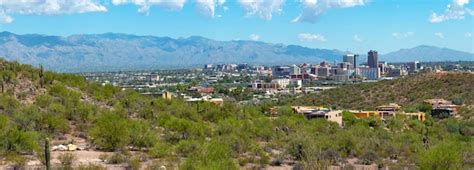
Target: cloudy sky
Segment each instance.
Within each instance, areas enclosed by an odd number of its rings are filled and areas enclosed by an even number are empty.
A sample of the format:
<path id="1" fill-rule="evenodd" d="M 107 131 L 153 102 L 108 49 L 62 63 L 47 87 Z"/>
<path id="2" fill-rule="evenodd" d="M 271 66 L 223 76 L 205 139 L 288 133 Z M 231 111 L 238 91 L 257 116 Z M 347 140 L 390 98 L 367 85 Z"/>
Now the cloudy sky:
<path id="1" fill-rule="evenodd" d="M 317 48 L 327 48 L 353 51 L 359 53 L 366 53 L 370 48 L 385 53 L 404 48 L 409 48 L 419 45 L 432 45 L 451 48 L 464 51 L 474 52 L 474 5 L 467 0 L 0 0 L 0 31 L 8 31 L 19 34 L 29 34 L 34 33 L 54 35 L 90 34 L 111 32 L 144 35 L 168 36 L 175 38 L 197 35 L 218 40 L 253 40 L 273 43 L 294 44 Z"/>

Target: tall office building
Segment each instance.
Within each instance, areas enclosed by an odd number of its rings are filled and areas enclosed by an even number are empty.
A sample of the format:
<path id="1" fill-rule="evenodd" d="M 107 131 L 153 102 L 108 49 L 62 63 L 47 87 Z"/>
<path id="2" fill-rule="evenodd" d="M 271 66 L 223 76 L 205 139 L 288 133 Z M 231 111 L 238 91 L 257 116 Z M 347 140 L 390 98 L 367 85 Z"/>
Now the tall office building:
<path id="1" fill-rule="evenodd" d="M 291 75 L 300 75 L 301 73 L 301 68 L 295 65 L 294 64 L 291 68 Z"/>
<path id="2" fill-rule="evenodd" d="M 378 68 L 378 53 L 379 52 L 375 51 L 372 50 L 368 52 L 368 66 L 371 68 Z"/>
<path id="3" fill-rule="evenodd" d="M 346 62 L 351 64 L 352 66 L 352 68 L 357 68 L 358 64 L 357 60 L 358 56 L 359 55 L 351 54 L 347 54 L 343 56 L 343 62 Z"/>
<path id="4" fill-rule="evenodd" d="M 412 72 L 418 71 L 420 69 L 420 65 L 419 61 L 416 61 L 408 63 L 409 71 Z"/>
<path id="5" fill-rule="evenodd" d="M 317 70 L 317 75 L 320 77 L 329 77 L 330 73 L 330 68 L 328 67 L 318 67 Z"/>

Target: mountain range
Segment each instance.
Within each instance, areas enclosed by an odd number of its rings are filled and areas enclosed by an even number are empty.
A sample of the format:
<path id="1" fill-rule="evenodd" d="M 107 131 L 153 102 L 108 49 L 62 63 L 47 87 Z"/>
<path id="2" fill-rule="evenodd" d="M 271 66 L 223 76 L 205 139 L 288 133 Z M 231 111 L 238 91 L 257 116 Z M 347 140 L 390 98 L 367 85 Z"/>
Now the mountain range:
<path id="1" fill-rule="evenodd" d="M 32 34 L 20 35 L 8 32 L 0 32 L 0 55 L 8 60 L 37 66 L 41 64 L 47 69 L 64 72 L 110 71 L 127 70 L 137 70 L 183 68 L 193 67 L 208 63 L 241 63 L 275 65 L 275 64 L 314 63 L 325 61 L 341 60 L 341 56 L 348 52 L 332 49 L 320 49 L 310 48 L 294 45 L 274 44 L 256 41 L 219 41 L 197 36 L 173 39 L 168 37 L 142 36 L 114 33 L 61 36 L 55 36 Z M 412 49 L 405 49 L 382 56 L 385 61 L 443 61 L 474 60 L 474 54 L 443 48 L 428 46 L 420 46 Z"/>
<path id="2" fill-rule="evenodd" d="M 421 45 L 416 47 L 408 49 L 401 49 L 397 51 L 386 54 L 381 56 L 382 60 L 393 62 L 398 62 L 415 61 L 413 60 L 422 61 L 474 61 L 474 54 L 466 52 L 454 50 L 447 48 L 441 48 L 433 46 Z"/>

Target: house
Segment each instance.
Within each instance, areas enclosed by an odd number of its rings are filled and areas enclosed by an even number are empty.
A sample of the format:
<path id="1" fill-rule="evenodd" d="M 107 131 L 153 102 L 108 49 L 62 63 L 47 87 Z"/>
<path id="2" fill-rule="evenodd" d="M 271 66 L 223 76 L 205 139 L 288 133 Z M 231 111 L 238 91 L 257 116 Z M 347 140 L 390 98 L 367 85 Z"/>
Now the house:
<path id="1" fill-rule="evenodd" d="M 428 100 L 424 100 L 424 102 L 431 105 L 433 107 L 431 108 L 436 108 L 442 105 L 450 105 L 453 103 L 444 99 L 426 99 Z"/>
<path id="2" fill-rule="evenodd" d="M 393 103 L 391 103 L 387 105 L 378 106 L 375 111 L 368 111 L 352 110 L 348 111 L 353 114 L 354 114 L 355 117 L 360 118 L 366 118 L 374 116 L 379 117 L 384 120 L 389 119 L 387 118 L 393 117 L 399 114 L 400 115 L 405 115 L 414 119 L 420 120 L 421 121 L 425 121 L 426 119 L 426 114 L 423 112 L 408 113 L 401 111 L 401 106 L 398 106 L 400 105 Z"/>
<path id="3" fill-rule="evenodd" d="M 197 87 L 197 92 L 203 94 L 210 94 L 214 92 L 214 88 L 212 87 L 199 87 L 198 89 Z"/>
<path id="4" fill-rule="evenodd" d="M 184 96 L 183 98 L 188 102 L 202 102 L 200 101 L 210 102 L 218 106 L 223 106 L 224 102 L 225 101 L 221 98 L 214 98 L 208 95 L 204 96 L 203 96 L 199 98 L 193 98 L 189 96 Z"/>
<path id="5" fill-rule="evenodd" d="M 374 116 L 380 116 L 378 111 L 358 111 L 350 110 L 349 112 L 353 114 L 358 118 L 366 118 Z"/>
<path id="6" fill-rule="evenodd" d="M 424 102 L 431 105 L 432 107 L 432 109 L 431 114 L 435 117 L 442 118 L 452 116 L 456 116 L 459 110 L 459 106 L 457 105 L 451 104 L 453 103 L 444 99 L 428 99 L 424 101 Z"/>
<path id="7" fill-rule="evenodd" d="M 421 121 L 425 121 L 426 119 L 426 114 L 424 112 L 420 112 L 410 113 L 401 112 L 400 114 L 402 114 L 412 118 L 413 119 L 415 119 Z"/>
<path id="8" fill-rule="evenodd" d="M 305 106 L 292 106 L 293 111 L 296 113 L 302 114 L 308 119 L 323 118 L 327 120 L 328 121 L 334 122 L 341 126 L 343 125 L 342 116 L 342 111 L 338 110 L 331 110 L 323 107 Z"/>
<path id="9" fill-rule="evenodd" d="M 382 119 L 386 119 L 387 118 L 395 115 L 397 111 L 398 113 L 402 107 L 395 103 L 390 103 L 389 105 L 385 105 L 379 106 L 376 108 L 376 112 L 377 110 Z"/>

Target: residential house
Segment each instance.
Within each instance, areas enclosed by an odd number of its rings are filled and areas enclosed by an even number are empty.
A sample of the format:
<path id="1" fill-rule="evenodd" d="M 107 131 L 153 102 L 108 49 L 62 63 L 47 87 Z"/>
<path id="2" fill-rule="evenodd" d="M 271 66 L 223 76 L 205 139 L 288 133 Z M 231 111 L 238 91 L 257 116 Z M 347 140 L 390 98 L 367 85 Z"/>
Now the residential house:
<path id="1" fill-rule="evenodd" d="M 338 110 L 331 110 L 323 107 L 305 106 L 292 106 L 292 109 L 297 113 L 302 114 L 308 119 L 323 118 L 329 121 L 337 123 L 339 126 L 343 126 L 342 115 L 342 111 Z"/>

